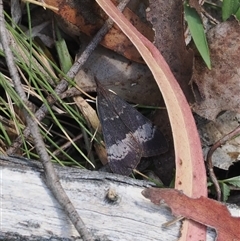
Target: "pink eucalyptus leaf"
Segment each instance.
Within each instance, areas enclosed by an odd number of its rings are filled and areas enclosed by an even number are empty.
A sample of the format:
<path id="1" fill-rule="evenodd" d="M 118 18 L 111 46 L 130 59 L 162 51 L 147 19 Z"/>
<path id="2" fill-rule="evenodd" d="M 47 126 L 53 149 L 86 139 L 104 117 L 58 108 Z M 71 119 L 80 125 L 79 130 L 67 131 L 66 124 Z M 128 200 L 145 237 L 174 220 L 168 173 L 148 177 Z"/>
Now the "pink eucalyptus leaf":
<path id="1" fill-rule="evenodd" d="M 103 10 L 108 14 L 135 46 L 150 69 L 162 93 L 168 112 L 173 134 L 176 160 L 176 182 L 175 187 L 191 197 L 207 196 L 206 175 L 201 146 L 199 137 L 193 116 L 185 97 L 180 87 L 164 59 L 156 47 L 151 42 L 138 32 L 124 16 L 117 9 L 110 0 L 96 0 Z M 201 226 L 194 222 L 188 221 L 184 224 L 182 235 L 182 240 L 198 240 L 201 236 L 201 240 L 205 240 L 205 227 Z"/>

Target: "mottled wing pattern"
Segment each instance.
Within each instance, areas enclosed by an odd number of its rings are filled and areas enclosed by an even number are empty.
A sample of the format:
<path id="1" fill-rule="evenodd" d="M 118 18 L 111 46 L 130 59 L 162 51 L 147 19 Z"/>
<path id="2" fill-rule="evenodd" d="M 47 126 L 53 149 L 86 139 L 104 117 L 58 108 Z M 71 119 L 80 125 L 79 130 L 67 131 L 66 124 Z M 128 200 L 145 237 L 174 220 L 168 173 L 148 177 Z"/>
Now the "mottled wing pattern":
<path id="1" fill-rule="evenodd" d="M 101 122 L 109 160 L 109 165 L 113 172 L 124 174 L 125 170 L 133 169 L 137 166 L 141 158 L 141 157 L 156 156 L 168 150 L 168 146 L 164 136 L 151 122 L 134 108 L 119 97 L 113 93 L 105 89 L 98 83 L 97 91 L 98 95 L 98 104 L 97 104 L 100 122 Z M 118 169 L 122 170 L 124 171 L 115 171 Z"/>
<path id="2" fill-rule="evenodd" d="M 163 153 L 168 150 L 168 145 L 164 136 L 163 135 L 152 122 L 145 117 L 133 107 L 112 92 L 108 91 L 107 97 L 109 102 L 113 104 L 112 105 L 121 120 L 124 124 L 138 141 L 142 148 L 142 153 L 143 157 L 155 156 Z"/>
<path id="3" fill-rule="evenodd" d="M 142 151 L 141 147 L 136 139 L 127 127 L 121 120 L 118 114 L 115 113 L 112 104 L 107 97 L 105 98 L 104 90 L 98 91 L 97 104 L 97 108 L 102 128 L 103 135 L 106 147 L 109 164 L 110 167 L 113 172 L 124 175 L 130 175 L 133 169 L 137 166 L 140 161 L 142 155 Z"/>

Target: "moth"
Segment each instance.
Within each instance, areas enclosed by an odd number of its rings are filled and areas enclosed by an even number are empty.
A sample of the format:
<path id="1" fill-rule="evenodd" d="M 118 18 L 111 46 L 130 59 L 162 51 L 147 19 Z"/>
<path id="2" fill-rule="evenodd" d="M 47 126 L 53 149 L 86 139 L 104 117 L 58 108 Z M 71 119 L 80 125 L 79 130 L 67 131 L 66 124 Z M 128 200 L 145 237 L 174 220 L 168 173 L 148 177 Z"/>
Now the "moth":
<path id="1" fill-rule="evenodd" d="M 145 117 L 128 103 L 112 92 L 106 89 L 96 80 L 97 88 L 97 109 L 101 125 L 106 148 L 107 151 L 108 163 L 113 173 L 124 175 L 130 175 L 133 169 L 135 169 L 139 163 L 142 157 L 146 157 L 155 156 L 163 153 L 168 150 L 168 145 L 164 136 L 150 120 Z"/>

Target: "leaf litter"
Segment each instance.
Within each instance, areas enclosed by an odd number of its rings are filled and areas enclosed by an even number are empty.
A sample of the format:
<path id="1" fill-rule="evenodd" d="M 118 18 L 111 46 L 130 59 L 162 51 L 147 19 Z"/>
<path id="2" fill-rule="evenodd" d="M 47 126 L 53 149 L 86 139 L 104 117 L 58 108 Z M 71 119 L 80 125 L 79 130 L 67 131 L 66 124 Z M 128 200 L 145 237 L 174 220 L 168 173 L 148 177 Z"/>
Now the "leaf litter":
<path id="1" fill-rule="evenodd" d="M 208 41 L 210 46 L 212 66 L 212 71 L 208 70 L 200 59 L 196 57 L 195 60 L 196 61 L 194 69 L 192 81 L 198 86 L 202 100 L 197 102 L 193 107 L 194 111 L 205 118 L 212 120 L 217 127 L 215 127 L 217 133 L 212 140 L 212 142 L 225 133 L 222 132 L 223 127 L 219 123 L 219 113 L 223 111 L 234 111 L 239 113 L 239 107 L 240 105 L 238 96 L 239 78 L 239 60 L 238 56 L 239 50 L 238 46 L 239 38 L 239 23 L 235 20 L 231 20 L 229 21 L 218 25 L 208 33 Z M 190 55 L 187 50 L 180 58 L 181 60 L 184 55 L 189 62 L 188 67 L 184 66 L 177 67 L 173 65 L 172 70 L 178 76 L 179 72 L 178 68 L 186 70 L 187 73 L 191 73 L 191 58 L 189 59 Z M 227 149 L 224 154 L 238 153 L 237 150 Z M 223 212 L 223 216 L 228 215 L 220 206 L 219 209 L 214 209 L 219 213 Z M 175 62 L 174 54 L 169 60 L 169 64 L 171 67 L 172 62 Z M 187 91 L 185 94 L 189 92 L 188 80 L 183 85 L 187 86 Z M 173 47 L 178 46 L 176 42 L 167 41 L 171 43 Z M 204 199 L 198 199 L 203 203 L 207 205 L 207 201 Z M 231 163 L 229 162 L 224 168 L 227 169 Z M 212 130 L 207 135 L 211 135 L 213 131 Z M 187 75 L 183 74 L 183 79 Z M 210 142 L 205 144 L 208 145 L 212 143 Z M 218 167 L 223 168 L 222 164 Z M 181 45 L 181 50 L 183 49 L 183 45 Z M 178 56 L 175 51 L 172 52 Z M 208 213 L 201 208 L 203 212 Z M 204 224 L 208 225 L 206 220 Z M 219 237 L 222 237 L 221 231 Z M 226 218 L 225 222 L 230 219 Z M 153 18 L 156 13 L 151 16 Z M 170 55 L 171 57 L 171 47 L 170 49 Z M 232 121 L 232 116 L 229 120 Z M 218 205 L 213 204 L 214 207 Z M 168 54 L 166 54 L 167 59 Z"/>

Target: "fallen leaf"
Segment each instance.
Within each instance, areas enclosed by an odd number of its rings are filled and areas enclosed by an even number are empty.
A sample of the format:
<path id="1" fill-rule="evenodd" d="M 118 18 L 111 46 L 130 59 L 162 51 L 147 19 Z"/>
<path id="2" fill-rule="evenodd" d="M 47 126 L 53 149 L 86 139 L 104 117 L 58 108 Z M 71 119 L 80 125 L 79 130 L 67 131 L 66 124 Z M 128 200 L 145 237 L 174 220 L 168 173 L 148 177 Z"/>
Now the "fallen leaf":
<path id="1" fill-rule="evenodd" d="M 64 0 L 44 0 L 46 4 L 48 4 L 56 7 L 60 10 L 54 12 L 58 17 L 58 24 L 62 27 L 64 31 L 71 35 L 80 35 L 80 32 L 82 32 L 89 36 L 94 36 L 97 32 L 102 26 L 108 17 L 99 7 L 94 0 L 70 0 L 72 1 Z M 135 47 L 116 25 L 114 25 L 105 36 L 101 43 L 105 47 L 115 51 L 120 54 L 131 60 L 142 63 L 143 61 L 141 57 Z M 145 36 L 151 40 L 153 40 L 153 32 L 150 26 L 142 21 L 139 17 L 128 8 L 125 8 L 123 13 L 128 20 Z M 117 1 L 115 0 L 113 4 L 117 4 Z"/>
<path id="2" fill-rule="evenodd" d="M 207 158 L 207 154 L 211 146 L 222 138 L 229 133 L 239 126 L 240 115 L 235 112 L 229 111 L 224 112 L 218 115 L 215 121 L 205 121 L 206 123 L 201 124 L 198 128 L 202 143 L 205 159 Z M 228 170 L 229 168 L 234 162 L 239 161 L 240 157 L 240 136 L 236 136 L 238 137 L 232 138 L 215 150 L 212 157 L 212 161 L 214 166 L 224 170 Z"/>
<path id="3" fill-rule="evenodd" d="M 73 97 L 74 100 L 76 104 L 80 110 L 84 117 L 84 118 L 87 122 L 89 127 L 92 127 L 94 130 L 99 129 L 97 130 L 101 132 L 101 128 L 99 120 L 96 112 L 91 106 L 84 98 L 80 96 L 75 96 L 77 97 Z"/>
<path id="4" fill-rule="evenodd" d="M 165 59 L 183 91 L 188 101 L 192 103 L 194 102 L 194 98 L 192 90 L 190 84 L 189 84 L 192 76 L 193 60 L 193 53 L 191 50 L 187 50 L 184 37 L 183 10 L 183 4 L 182 0 L 172 0 L 168 1 L 160 0 L 149 0 L 149 7 L 147 13 L 147 19 L 152 23 L 155 34 L 154 44 L 159 50 Z"/>
<path id="5" fill-rule="evenodd" d="M 191 50 L 187 50 L 184 38 L 183 19 L 183 2 L 180 0 L 172 0 L 168 1 L 160 0 L 149 0 L 149 7 L 146 12 L 147 20 L 152 23 L 155 33 L 154 44 L 159 50 L 165 59 L 184 93 L 185 96 L 189 102 L 194 103 L 194 98 L 193 93 L 190 85 L 189 84 L 192 75 L 193 61 L 193 53 Z M 169 141 L 169 151 L 154 160 L 154 171 L 162 180 L 164 184 L 170 183 L 173 177 L 170 173 L 174 173 L 175 167 L 174 163 L 175 161 L 171 126 L 170 126 L 167 112 L 163 112 L 162 110 L 157 110 L 155 113 L 155 123 L 160 126 Z"/>
<path id="6" fill-rule="evenodd" d="M 214 120 L 221 111 L 230 110 L 240 113 L 240 100 L 239 96 L 240 88 L 240 81 L 239 76 L 240 62 L 239 53 L 240 49 L 239 45 L 240 37 L 240 26 L 238 20 L 232 20 L 230 21 L 219 24 L 208 32 L 207 37 L 211 56 L 212 70 L 210 70 L 205 66 L 200 58 L 196 58 L 194 71 L 192 80 L 195 82 L 198 87 L 202 100 L 193 106 L 193 111 L 207 119 Z"/>
<path id="7" fill-rule="evenodd" d="M 217 233 L 217 241 L 240 241 L 240 217 L 232 217 L 226 206 L 221 203 L 211 199 L 205 197 L 195 198 L 190 198 L 184 194 L 180 191 L 171 189 L 148 188 L 142 191 L 143 196 L 149 199 L 154 203 L 158 205 L 164 201 L 171 209 L 173 214 L 177 216 L 180 215 L 188 219 L 191 219 L 195 221 L 215 229 Z"/>
<path id="8" fill-rule="evenodd" d="M 129 102 L 143 105 L 147 105 L 158 106 L 160 99 L 160 93 L 149 68 L 145 65 L 128 60 L 122 56 L 110 50 L 104 48 L 99 45 L 91 55 L 88 60 L 84 65 L 82 69 L 78 72 L 75 78 L 76 82 L 80 88 L 86 88 L 90 86 L 94 87 L 96 85 L 95 82 L 94 77 L 100 80 L 103 85 L 117 93 L 120 97 Z M 85 48 L 83 44 L 81 49 L 83 52 Z"/>
<path id="9" fill-rule="evenodd" d="M 155 46 L 135 29 L 129 22 L 116 8 L 110 0 L 96 0 L 98 3 L 122 30 L 128 37 L 136 47 L 152 72 L 161 91 L 167 108 L 172 129 L 174 141 L 176 169 L 176 188 L 183 190 L 187 194 L 192 197 L 205 196 L 207 195 L 206 182 L 206 175 L 201 146 L 194 119 L 191 112 L 190 108 L 182 91 L 164 59 Z M 185 229 L 187 234 L 199 237 L 203 240 L 205 240 L 205 229 L 204 227 L 191 222 L 186 222 Z"/>

